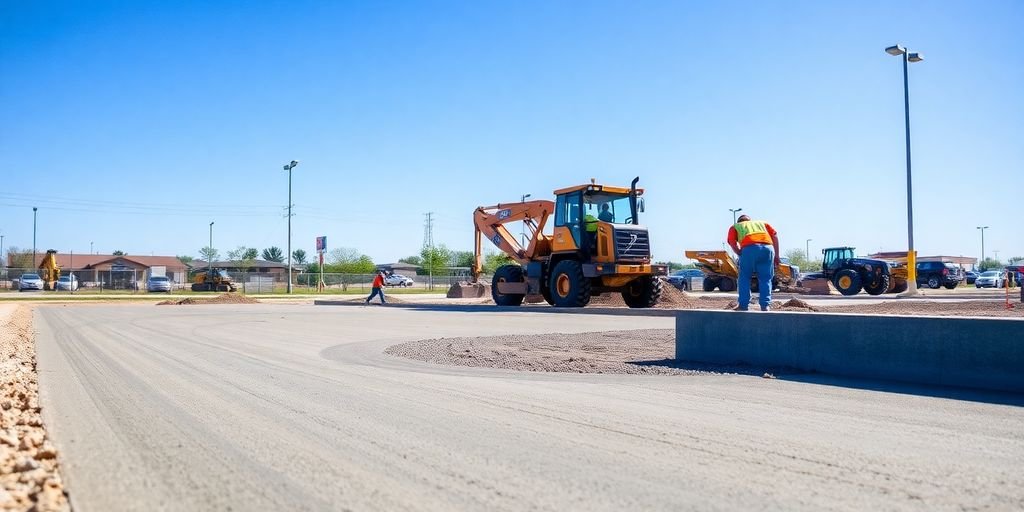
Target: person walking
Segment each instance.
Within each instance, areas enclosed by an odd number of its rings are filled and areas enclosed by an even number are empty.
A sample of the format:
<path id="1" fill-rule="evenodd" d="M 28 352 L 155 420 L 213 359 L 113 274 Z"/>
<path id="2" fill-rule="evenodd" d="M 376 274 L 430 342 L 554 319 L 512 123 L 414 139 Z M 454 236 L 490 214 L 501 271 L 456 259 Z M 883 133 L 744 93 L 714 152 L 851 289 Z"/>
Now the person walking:
<path id="1" fill-rule="evenodd" d="M 776 231 L 768 222 L 751 220 L 748 215 L 741 215 L 728 231 L 727 240 L 730 247 L 739 257 L 738 298 L 738 310 L 747 312 L 751 298 L 751 281 L 753 273 L 757 272 L 759 287 L 759 303 L 762 311 L 769 311 L 775 269 L 779 262 L 779 242 Z"/>
<path id="2" fill-rule="evenodd" d="M 384 272 L 379 270 L 372 283 L 372 290 L 370 295 L 366 298 L 365 303 L 368 304 L 375 296 L 379 295 L 381 304 L 386 304 L 385 295 L 383 291 L 384 281 Z"/>

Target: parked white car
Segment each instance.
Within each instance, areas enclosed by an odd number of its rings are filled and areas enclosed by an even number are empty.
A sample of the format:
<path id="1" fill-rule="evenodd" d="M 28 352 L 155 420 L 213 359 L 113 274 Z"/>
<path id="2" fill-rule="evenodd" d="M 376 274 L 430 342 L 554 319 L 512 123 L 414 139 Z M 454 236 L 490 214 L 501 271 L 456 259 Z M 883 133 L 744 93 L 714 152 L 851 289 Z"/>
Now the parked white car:
<path id="1" fill-rule="evenodd" d="M 384 281 L 386 286 L 393 286 L 408 287 L 414 285 L 414 280 L 406 276 L 399 274 L 392 274 L 385 277 Z"/>
<path id="2" fill-rule="evenodd" d="M 987 287 L 1002 288 L 1006 282 L 1006 273 L 1001 271 L 985 271 L 974 281 L 977 288 Z"/>
<path id="3" fill-rule="evenodd" d="M 76 291 L 79 287 L 79 283 L 77 277 L 68 275 L 66 275 L 59 278 L 56 284 L 56 289 L 59 291 Z"/>
<path id="4" fill-rule="evenodd" d="M 43 290 L 44 286 L 43 281 L 38 274 L 30 273 L 22 275 L 19 279 L 19 291 L 32 290 Z"/>

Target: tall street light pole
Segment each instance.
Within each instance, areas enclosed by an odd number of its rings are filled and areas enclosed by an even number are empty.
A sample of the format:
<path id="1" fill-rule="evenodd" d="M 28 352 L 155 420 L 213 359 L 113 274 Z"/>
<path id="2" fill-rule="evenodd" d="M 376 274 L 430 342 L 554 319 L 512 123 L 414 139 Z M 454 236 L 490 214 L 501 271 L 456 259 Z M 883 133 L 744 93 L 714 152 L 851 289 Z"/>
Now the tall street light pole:
<path id="1" fill-rule="evenodd" d="M 37 217 L 37 212 L 38 208 L 33 206 L 33 253 L 32 268 L 34 269 L 36 265 L 36 239 Z"/>
<path id="2" fill-rule="evenodd" d="M 214 223 L 212 220 L 209 225 L 209 250 L 207 255 L 208 259 L 208 278 L 212 275 L 213 247 L 213 237 L 212 235 Z"/>
<path id="3" fill-rule="evenodd" d="M 806 239 L 805 246 L 805 256 L 808 261 L 808 263 L 811 259 L 809 251 L 809 242 L 813 240 L 814 239 Z"/>
<path id="4" fill-rule="evenodd" d="M 733 215 L 733 224 L 735 224 L 736 223 L 737 213 L 743 210 L 742 208 L 738 208 L 736 209 L 729 209 L 729 211 L 731 211 Z"/>
<path id="5" fill-rule="evenodd" d="M 287 242 L 288 260 L 288 274 L 287 293 L 292 294 L 292 251 L 291 247 L 292 231 L 291 227 L 292 211 L 292 169 L 298 165 L 299 161 L 293 159 L 290 163 L 283 166 L 284 170 L 288 171 L 288 238 Z"/>
<path id="6" fill-rule="evenodd" d="M 90 254 L 93 254 L 93 244 L 94 244 L 91 240 L 90 245 Z"/>
<path id="7" fill-rule="evenodd" d="M 979 263 L 984 264 L 985 259 L 985 255 L 984 234 L 985 230 L 989 228 L 988 226 L 979 226 L 975 228 L 981 231 L 981 259 Z"/>
<path id="8" fill-rule="evenodd" d="M 909 107 L 909 87 L 908 64 L 922 61 L 923 57 L 920 53 L 910 52 L 905 48 L 899 45 L 895 45 L 885 49 L 888 54 L 901 57 L 903 67 L 905 111 L 905 139 L 907 183 L 907 211 L 908 233 L 908 289 L 904 295 L 918 295 L 916 280 L 916 255 L 914 247 L 913 234 L 912 180 L 911 165 L 911 141 Z"/>
<path id="9" fill-rule="evenodd" d="M 521 225 L 521 245 L 525 247 L 525 219 Z M 526 199 L 530 198 L 532 194 L 525 194 L 521 196 L 521 202 L 525 203 Z"/>

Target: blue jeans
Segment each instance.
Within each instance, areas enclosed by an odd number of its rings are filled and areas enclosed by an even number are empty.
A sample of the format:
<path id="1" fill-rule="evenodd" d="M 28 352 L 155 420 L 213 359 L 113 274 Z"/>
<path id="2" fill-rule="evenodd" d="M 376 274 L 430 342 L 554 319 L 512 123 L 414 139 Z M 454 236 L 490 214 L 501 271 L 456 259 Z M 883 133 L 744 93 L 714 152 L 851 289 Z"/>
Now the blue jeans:
<path id="1" fill-rule="evenodd" d="M 740 258 L 739 280 L 737 284 L 739 293 L 738 302 L 740 310 L 747 310 L 751 299 L 751 292 L 750 288 L 752 275 L 756 271 L 758 276 L 759 290 L 759 303 L 763 311 L 770 305 L 773 285 L 775 252 L 773 245 L 753 244 L 742 248 Z"/>
<path id="2" fill-rule="evenodd" d="M 375 296 L 379 295 L 381 304 L 386 304 L 385 296 L 382 288 L 378 287 L 373 287 L 370 296 L 366 299 L 366 303 L 369 303 Z"/>

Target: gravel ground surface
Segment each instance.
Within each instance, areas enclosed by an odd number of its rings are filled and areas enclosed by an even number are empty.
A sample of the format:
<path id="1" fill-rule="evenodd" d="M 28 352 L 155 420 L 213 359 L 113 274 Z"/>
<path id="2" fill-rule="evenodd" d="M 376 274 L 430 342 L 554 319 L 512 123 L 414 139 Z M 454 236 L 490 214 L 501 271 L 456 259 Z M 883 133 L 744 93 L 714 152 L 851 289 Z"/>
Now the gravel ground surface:
<path id="1" fill-rule="evenodd" d="M 63 486 L 56 450 L 49 440 L 40 415 L 35 347 L 33 338 L 31 309 L 26 306 L 0 305 L 0 394 L 0 511 L 63 511 L 70 510 Z"/>

